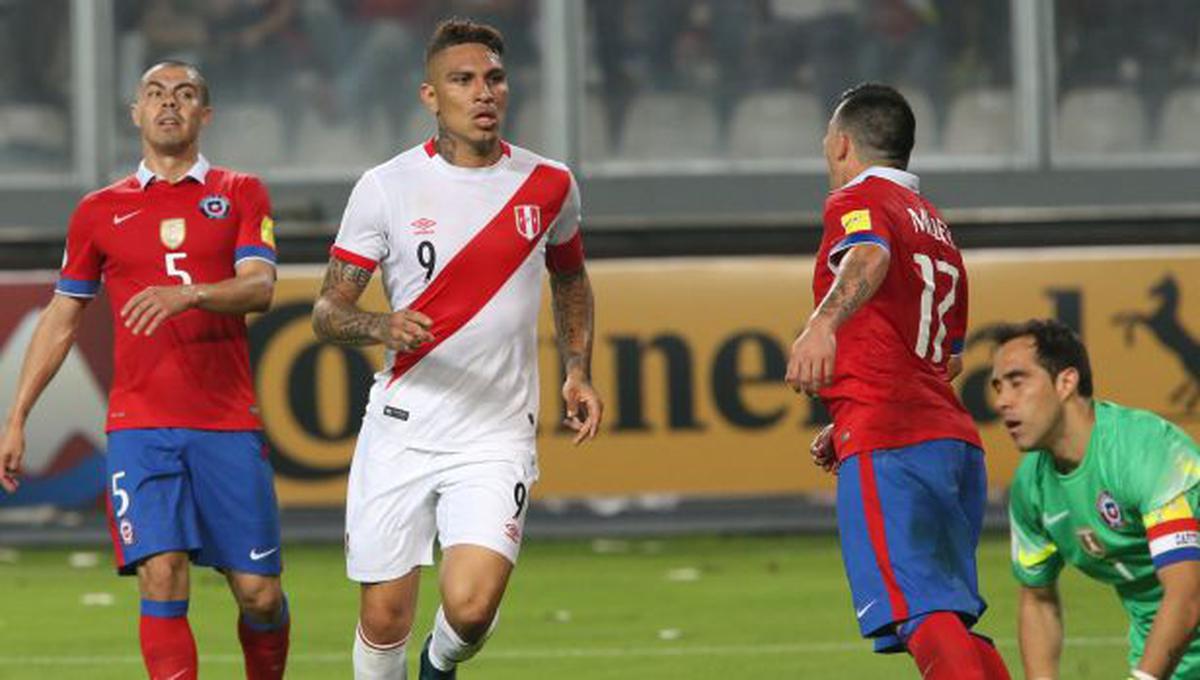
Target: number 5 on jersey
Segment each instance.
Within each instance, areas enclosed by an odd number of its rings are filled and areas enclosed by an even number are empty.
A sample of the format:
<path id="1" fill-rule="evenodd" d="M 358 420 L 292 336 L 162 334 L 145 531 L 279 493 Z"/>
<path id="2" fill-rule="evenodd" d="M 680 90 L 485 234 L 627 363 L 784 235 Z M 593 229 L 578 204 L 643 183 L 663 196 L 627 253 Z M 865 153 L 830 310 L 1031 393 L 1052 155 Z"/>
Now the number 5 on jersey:
<path id="1" fill-rule="evenodd" d="M 925 254 L 913 253 L 913 259 L 919 267 L 924 286 L 920 303 L 920 315 L 917 340 L 914 351 L 922 360 L 927 358 L 936 363 L 941 363 L 943 356 L 942 344 L 947 331 L 944 317 L 956 302 L 956 291 L 960 276 L 958 268 L 947 262 L 940 260 L 934 260 Z M 934 300 L 936 289 L 935 271 L 948 275 L 951 280 L 951 286 L 936 307 L 938 330 L 932 342 L 932 356 L 930 356 L 930 336 L 933 322 Z"/>
<path id="2" fill-rule="evenodd" d="M 178 268 L 177 263 L 179 260 L 186 259 L 187 254 L 181 252 L 165 253 L 165 265 L 167 276 L 178 277 L 181 281 L 183 285 L 191 285 L 193 280 L 187 271 Z"/>

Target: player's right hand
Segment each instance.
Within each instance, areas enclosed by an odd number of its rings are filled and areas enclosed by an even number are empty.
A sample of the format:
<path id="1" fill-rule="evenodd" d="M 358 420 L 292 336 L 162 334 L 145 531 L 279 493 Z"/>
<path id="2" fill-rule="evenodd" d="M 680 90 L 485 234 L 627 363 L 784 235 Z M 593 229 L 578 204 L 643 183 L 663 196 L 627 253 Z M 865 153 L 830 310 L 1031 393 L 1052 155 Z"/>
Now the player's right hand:
<path id="1" fill-rule="evenodd" d="M 407 309 L 401 309 L 391 314 L 384 344 L 394 350 L 402 352 L 412 352 L 419 348 L 426 343 L 434 341 L 434 337 L 430 330 L 432 326 L 432 320 L 423 313 Z"/>
<path id="2" fill-rule="evenodd" d="M 19 478 L 25 446 L 23 427 L 8 425 L 0 439 L 0 486 L 9 493 L 15 492 L 20 485 Z"/>
<path id="3" fill-rule="evenodd" d="M 833 433 L 834 427 L 832 423 L 825 426 L 814 438 L 810 446 L 810 454 L 815 465 L 821 468 L 826 472 L 836 474 L 840 464 L 833 444 Z"/>

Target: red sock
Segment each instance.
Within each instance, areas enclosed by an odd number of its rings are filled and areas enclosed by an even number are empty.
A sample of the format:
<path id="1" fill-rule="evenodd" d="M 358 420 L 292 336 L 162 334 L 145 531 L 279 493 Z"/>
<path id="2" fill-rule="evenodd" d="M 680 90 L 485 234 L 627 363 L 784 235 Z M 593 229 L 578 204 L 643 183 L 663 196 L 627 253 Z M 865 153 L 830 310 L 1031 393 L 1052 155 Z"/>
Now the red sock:
<path id="1" fill-rule="evenodd" d="M 285 599 L 279 623 L 272 625 L 262 625 L 247 621 L 244 616 L 239 618 L 238 627 L 238 636 L 243 650 L 247 680 L 279 680 L 283 678 L 289 646 L 290 616 Z"/>
<path id="2" fill-rule="evenodd" d="M 976 634 L 971 634 L 978 655 L 984 667 L 987 680 L 1012 680 L 1000 654 L 990 641 Z"/>
<path id="3" fill-rule="evenodd" d="M 186 616 L 187 602 L 152 602 L 143 600 L 139 631 L 143 658 L 151 680 L 196 680 L 198 672 L 198 661 L 195 641 Z"/>
<path id="4" fill-rule="evenodd" d="M 926 617 L 907 641 L 908 650 L 912 655 L 924 680 L 990 680 L 976 648 L 975 640 L 956 614 L 949 612 L 934 612 Z"/>

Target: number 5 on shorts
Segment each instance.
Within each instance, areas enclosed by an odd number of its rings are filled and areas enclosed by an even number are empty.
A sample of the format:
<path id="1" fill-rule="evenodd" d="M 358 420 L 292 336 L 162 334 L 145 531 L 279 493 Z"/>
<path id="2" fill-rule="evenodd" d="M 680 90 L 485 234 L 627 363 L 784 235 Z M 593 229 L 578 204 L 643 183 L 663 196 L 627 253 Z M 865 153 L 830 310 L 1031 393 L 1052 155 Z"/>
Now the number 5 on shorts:
<path id="1" fill-rule="evenodd" d="M 126 475 L 125 471 L 113 473 L 111 478 L 112 492 L 114 499 L 120 502 L 119 506 L 114 511 L 116 517 L 120 518 L 125 514 L 129 507 L 130 499 L 127 492 L 119 487 L 118 482 Z"/>

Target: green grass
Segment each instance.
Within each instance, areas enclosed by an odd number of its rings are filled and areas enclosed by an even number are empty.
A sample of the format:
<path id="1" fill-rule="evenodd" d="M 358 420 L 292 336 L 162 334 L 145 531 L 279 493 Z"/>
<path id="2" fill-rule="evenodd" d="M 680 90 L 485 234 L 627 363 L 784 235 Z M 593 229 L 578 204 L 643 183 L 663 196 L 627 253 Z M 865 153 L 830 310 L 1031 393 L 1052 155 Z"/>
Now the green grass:
<path id="1" fill-rule="evenodd" d="M 689 679 L 756 677 L 918 678 L 908 656 L 875 656 L 857 635 L 835 537 L 677 537 L 659 540 L 530 542 L 526 545 L 503 609 L 499 629 L 485 650 L 459 672 L 462 678 Z M 137 640 L 137 598 L 135 581 L 113 577 L 104 552 L 97 567 L 72 568 L 67 550 L 21 550 L 13 563 L 0 563 L 0 678 L 49 680 L 143 678 Z M 294 613 L 289 679 L 351 678 L 349 655 L 357 607 L 357 587 L 345 579 L 341 546 L 291 546 L 286 557 L 285 583 Z M 1125 621 L 1114 594 L 1071 573 L 1063 582 L 1069 634 L 1062 677 L 1079 679 L 1117 677 L 1125 668 Z M 222 578 L 209 571 L 194 571 L 191 619 L 201 653 L 202 678 L 243 678 L 234 626 L 236 614 Z M 981 582 L 992 607 L 978 629 L 996 638 L 1015 678 L 1021 676 L 1015 641 L 1015 586 L 1008 572 L 1008 541 L 994 535 L 980 548 Z M 424 578 L 419 622 L 410 646 L 410 669 L 436 606 L 435 578 Z M 84 606 L 81 599 L 88 593 L 110 593 L 114 599 L 108 606 Z"/>

